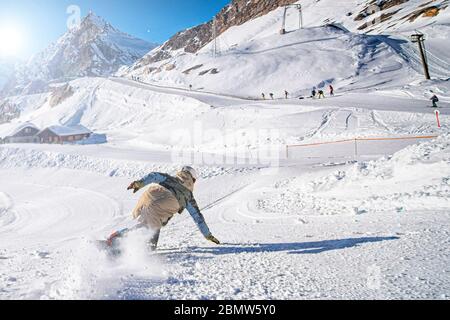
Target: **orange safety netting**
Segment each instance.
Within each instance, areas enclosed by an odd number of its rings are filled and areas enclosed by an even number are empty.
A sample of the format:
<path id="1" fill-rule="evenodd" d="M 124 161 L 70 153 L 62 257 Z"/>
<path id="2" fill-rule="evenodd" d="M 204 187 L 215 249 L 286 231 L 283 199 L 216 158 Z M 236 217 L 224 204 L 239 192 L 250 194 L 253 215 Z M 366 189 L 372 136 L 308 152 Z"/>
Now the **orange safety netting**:
<path id="1" fill-rule="evenodd" d="M 371 137 L 364 138 L 366 137 L 361 137 L 349 139 L 338 140 L 334 141 L 320 142 L 305 144 L 295 144 L 286 146 L 286 156 L 289 157 L 289 149 L 294 148 L 299 148 L 319 146 L 326 145 L 331 145 L 343 143 L 347 143 L 351 142 L 355 143 L 355 153 L 359 152 L 357 149 L 358 141 L 388 141 L 410 140 L 433 139 L 438 137 L 438 135 L 428 135 L 426 136 L 419 136 L 397 137 L 377 137 L 369 138 Z"/>

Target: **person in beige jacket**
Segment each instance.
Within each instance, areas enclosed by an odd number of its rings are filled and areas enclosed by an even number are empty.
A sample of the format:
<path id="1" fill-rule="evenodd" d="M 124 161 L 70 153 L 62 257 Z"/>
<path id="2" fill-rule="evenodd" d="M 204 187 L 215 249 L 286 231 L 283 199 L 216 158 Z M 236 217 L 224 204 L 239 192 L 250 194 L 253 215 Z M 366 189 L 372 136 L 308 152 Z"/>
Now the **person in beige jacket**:
<path id="1" fill-rule="evenodd" d="M 139 221 L 137 228 L 145 227 L 153 231 L 154 235 L 149 244 L 152 251 L 156 250 L 161 230 L 177 213 L 181 214 L 186 208 L 196 223 L 201 232 L 206 239 L 217 244 L 221 244 L 211 233 L 199 208 L 193 194 L 194 186 L 198 178 L 197 172 L 192 167 L 186 166 L 179 171 L 175 177 L 162 173 L 155 172 L 151 173 L 142 179 L 131 183 L 127 190 L 133 190 L 134 194 L 149 184 L 149 188 L 144 192 L 133 211 L 133 218 Z M 113 246 L 114 241 L 128 233 L 131 229 L 125 229 L 114 233 L 108 238 L 107 243 L 109 246 Z"/>

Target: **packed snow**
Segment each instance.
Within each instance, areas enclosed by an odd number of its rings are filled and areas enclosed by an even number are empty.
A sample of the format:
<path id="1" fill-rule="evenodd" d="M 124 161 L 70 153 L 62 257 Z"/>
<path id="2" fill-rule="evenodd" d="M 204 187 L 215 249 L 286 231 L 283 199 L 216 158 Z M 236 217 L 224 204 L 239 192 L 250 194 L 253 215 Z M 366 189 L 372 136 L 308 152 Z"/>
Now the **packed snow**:
<path id="1" fill-rule="evenodd" d="M 84 77 L 67 82 L 75 93 L 55 106 L 50 105 L 51 92 L 6 98 L 20 109 L 20 116 L 0 126 L 1 139 L 28 122 L 42 129 L 51 126 L 82 126 L 94 132 L 101 143 L 49 145 L 45 144 L 0 144 L 0 299 L 450 299 L 450 90 L 447 66 L 450 60 L 447 50 L 437 51 L 437 42 L 431 45 L 434 57 L 429 59 L 436 73 L 431 81 L 426 81 L 403 40 L 379 35 L 388 25 L 382 24 L 370 35 L 353 33 L 357 27 L 341 20 L 352 32 L 322 25 L 329 16 L 347 13 L 358 1 L 349 1 L 340 7 L 305 0 L 305 29 L 278 35 L 280 9 L 223 33 L 219 39 L 227 51 L 214 60 L 209 53 L 211 44 L 196 55 L 176 57 L 177 69 L 137 81 L 125 77 Z M 194 165 L 201 175 L 194 193 L 211 231 L 222 243 L 219 247 L 204 240 L 188 213 L 176 216 L 162 232 L 158 252 L 150 254 L 145 245 L 150 234 L 144 231 L 133 232 L 121 244 L 122 256 L 113 259 L 94 244 L 119 229 L 135 225 L 130 215 L 140 195 L 126 190 L 129 183 L 154 171 L 173 174 L 183 165 Z M 326 88 L 327 83 L 334 83 L 337 95 L 320 100 L 308 98 L 313 86 Z M 435 18 L 436 24 L 425 29 L 438 34 L 432 39 L 449 36 L 445 21 L 448 9 Z M 429 99 L 432 94 L 439 95 L 440 129 Z M 260 93 L 278 89 L 275 99 L 262 100 Z M 307 10 L 324 6 L 316 18 Z M 184 75 L 182 71 L 200 64 L 204 65 Z M 409 27 L 425 27 L 423 18 Z M 192 76 L 209 69 L 204 78 Z M 290 12 L 288 26 L 297 18 Z M 287 100 L 283 95 L 283 89 L 291 91 Z M 194 89 L 186 87 L 195 79 Z"/>

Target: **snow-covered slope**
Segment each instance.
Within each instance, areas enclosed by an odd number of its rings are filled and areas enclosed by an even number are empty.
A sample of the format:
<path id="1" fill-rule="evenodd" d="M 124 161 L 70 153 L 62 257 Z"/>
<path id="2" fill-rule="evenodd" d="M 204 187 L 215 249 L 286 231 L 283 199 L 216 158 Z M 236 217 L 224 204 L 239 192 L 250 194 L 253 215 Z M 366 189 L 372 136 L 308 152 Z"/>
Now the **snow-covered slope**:
<path id="1" fill-rule="evenodd" d="M 173 172 L 177 166 L 170 162 L 157 163 L 155 152 L 142 153 L 137 149 L 127 150 L 54 146 L 52 152 L 38 152 L 35 146 L 0 146 L 0 228 L 1 248 L 0 281 L 3 285 L 0 295 L 2 299 L 433 299 L 448 299 L 450 284 L 448 276 L 449 212 L 449 138 L 445 135 L 437 140 L 408 148 L 389 159 L 355 165 L 337 164 L 333 167 L 313 168 L 302 166 L 281 167 L 276 175 L 258 171 L 238 172 L 202 166 L 203 179 L 199 181 L 195 194 L 210 227 L 224 244 L 217 246 L 207 243 L 198 232 L 191 218 L 185 214 L 175 217 L 162 233 L 158 254 L 149 255 L 144 247 L 149 234 L 144 231 L 132 234 L 122 242 L 123 257 L 113 260 L 95 248 L 91 241 L 106 236 L 114 230 L 133 225 L 128 216 L 139 196 L 126 193 L 128 183 L 152 170 Z M 121 161 L 110 159 L 112 155 L 123 157 Z M 93 156 L 81 156 L 82 152 L 91 152 Z"/>
<path id="2" fill-rule="evenodd" d="M 96 132 L 108 134 L 108 141 L 141 148 L 145 147 L 193 149 L 198 151 L 220 153 L 234 148 L 255 149 L 274 144 L 282 149 L 287 144 L 294 144 L 306 141 L 316 141 L 349 138 L 357 136 L 375 136 L 419 134 L 433 134 L 438 132 L 435 123 L 435 116 L 425 108 L 427 102 L 419 99 L 400 98 L 366 93 L 342 96 L 320 101 L 308 99 L 304 100 L 250 101 L 223 96 L 154 87 L 124 79 L 82 78 L 68 83 L 74 93 L 59 104 L 52 106 L 51 102 L 52 93 L 12 97 L 8 100 L 20 109 L 20 117 L 7 124 L 0 125 L 0 138 L 5 136 L 12 130 L 24 122 L 31 122 L 41 128 L 53 125 L 82 125 Z M 443 131 L 448 129 L 448 110 L 442 109 L 442 122 Z M 201 138 L 194 141 L 188 136 L 195 137 L 197 130 L 201 130 Z M 250 140 L 256 130 L 262 130 L 257 140 Z M 223 138 L 235 140 L 233 144 L 225 143 Z M 279 135 L 273 138 L 271 129 Z M 450 105 L 442 101 L 441 105 L 446 107 Z M 184 132 L 188 134 L 179 136 Z"/>
<path id="3" fill-rule="evenodd" d="M 273 11 L 278 11 L 277 24 L 276 28 L 280 31 L 283 12 L 275 9 L 288 5 L 301 4 L 303 23 L 306 27 L 316 27 L 332 23 L 342 25 L 354 32 L 381 34 L 382 33 L 409 32 L 436 24 L 446 25 L 448 21 L 448 0 L 349 0 L 336 2 L 332 0 L 304 0 L 300 1 L 292 0 L 260 0 L 256 1 L 234 0 L 215 16 L 215 20 L 179 32 L 161 46 L 152 51 L 136 64 L 140 66 L 170 58 L 180 50 L 189 53 L 195 53 L 214 39 L 215 34 L 220 35 L 231 28 L 244 25 L 248 22 L 268 14 Z M 296 8 L 291 6 L 287 13 L 287 31 L 298 28 L 299 17 Z"/>
<path id="4" fill-rule="evenodd" d="M 416 28 L 425 27 L 429 40 L 430 60 L 433 76 L 448 78 L 449 57 L 445 52 L 445 48 L 439 48 L 440 39 L 449 37 L 450 31 L 447 23 L 450 11 L 445 3 L 434 1 L 439 10 L 432 15 L 425 12 L 412 19 L 412 15 L 420 9 L 428 8 L 433 5 L 424 1 L 401 1 L 394 5 L 380 2 L 380 11 L 370 31 L 361 29 L 361 24 L 375 17 L 367 13 L 367 17 L 363 18 L 364 12 L 371 8 L 368 1 L 346 1 L 338 4 L 333 1 L 301 1 L 303 12 L 305 29 L 298 30 L 298 12 L 292 8 L 288 11 L 285 36 L 279 33 L 284 9 L 278 8 L 266 14 L 225 29 L 216 40 L 207 43 L 194 54 L 185 48 L 166 49 L 167 44 L 154 50 L 130 68 L 121 70 L 118 74 L 130 77 L 136 76 L 147 82 L 163 83 L 172 86 L 187 87 L 191 85 L 196 89 L 235 94 L 247 97 L 260 97 L 262 92 L 268 93 L 272 92 L 279 96 L 286 90 L 295 95 L 306 94 L 314 87 L 324 88 L 329 83 L 341 89 L 375 88 L 379 89 L 408 84 L 414 80 L 421 78 L 422 69 L 419 55 L 414 44 L 408 42 L 406 36 Z M 193 33 L 192 37 L 201 36 Z M 212 54 L 217 49 L 217 55 Z"/>
<path id="5" fill-rule="evenodd" d="M 53 125 L 76 125 L 81 124 L 92 130 L 106 132 L 114 138 L 120 139 L 123 134 L 130 139 L 134 136 L 144 138 L 157 143 L 157 137 L 164 136 L 164 145 L 169 139 L 171 132 L 162 128 L 169 128 L 182 121 L 183 117 L 194 117 L 210 107 L 193 99 L 175 95 L 155 93 L 149 90 L 139 90 L 131 86 L 124 86 L 102 78 L 83 78 L 70 82 L 70 86 L 75 93 L 53 108 L 50 102 L 51 94 L 47 93 L 10 98 L 12 102 L 21 107 L 21 117 L 11 123 L 0 127 L 6 129 L 24 121 L 32 122 L 41 128 Z"/>
<path id="6" fill-rule="evenodd" d="M 316 26 L 329 23 L 338 23 L 355 32 L 378 34 L 409 33 L 432 25 L 447 24 L 449 16 L 448 8 L 449 4 L 447 0 L 351 0 L 337 2 L 332 0 L 303 0 L 297 2 L 302 4 L 304 15 L 304 22 L 306 26 Z"/>
<path id="7" fill-rule="evenodd" d="M 359 33 L 378 34 L 388 35 L 403 42 L 400 53 L 407 59 L 418 72 L 422 73 L 420 59 L 416 44 L 408 43 L 412 34 L 419 32 L 425 34 L 426 45 L 432 77 L 449 78 L 450 60 L 448 53 L 450 48 L 447 40 L 450 36 L 450 4 L 448 0 L 397 0 L 359 1 L 353 0 L 336 2 L 331 0 L 316 1 L 312 0 L 301 1 L 304 10 L 305 26 L 315 26 L 330 23 L 336 23 L 344 26 L 350 31 Z"/>
<path id="8" fill-rule="evenodd" d="M 44 51 L 38 54 L 31 59 L 24 68 L 19 76 L 21 82 L 25 82 L 38 79 L 43 80 L 52 80 L 64 78 L 73 78 L 87 76 L 107 76 L 117 71 L 120 67 L 131 64 L 144 55 L 156 45 L 133 37 L 116 29 L 107 22 L 91 12 L 88 16 L 83 19 L 80 25 L 70 30 Z"/>
<path id="9" fill-rule="evenodd" d="M 333 27 L 320 27 L 301 30 L 282 36 L 273 31 L 273 18 L 269 15 L 245 24 L 248 29 L 246 33 L 240 28 L 232 28 L 220 37 L 220 42 L 229 44 L 216 59 L 210 55 L 213 44 L 208 45 L 196 54 L 186 54 L 166 60 L 158 65 L 157 69 L 144 76 L 147 81 L 162 83 L 175 86 L 186 87 L 190 84 L 196 89 L 235 94 L 245 97 L 260 98 L 263 91 L 268 98 L 270 92 L 275 93 L 277 97 L 283 96 L 284 89 L 290 92 L 291 96 L 308 95 L 313 87 L 323 88 L 330 84 L 340 89 L 347 88 L 363 88 L 375 86 L 382 87 L 400 85 L 413 80 L 416 73 L 395 50 L 396 42 L 384 37 L 352 34 Z M 137 70 L 131 74 L 140 76 L 141 72 L 147 73 L 150 69 Z"/>

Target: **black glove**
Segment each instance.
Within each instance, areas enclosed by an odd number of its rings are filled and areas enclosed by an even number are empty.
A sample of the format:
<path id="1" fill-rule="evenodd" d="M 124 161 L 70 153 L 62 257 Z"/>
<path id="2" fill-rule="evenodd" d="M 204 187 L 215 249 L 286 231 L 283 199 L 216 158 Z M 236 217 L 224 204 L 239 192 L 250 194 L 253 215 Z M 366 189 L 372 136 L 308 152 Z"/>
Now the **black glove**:
<path id="1" fill-rule="evenodd" d="M 128 186 L 127 190 L 133 190 L 133 193 L 137 193 L 138 191 L 144 187 L 144 183 L 140 181 L 136 181 L 132 183 L 131 183 L 129 187 Z"/>
<path id="2" fill-rule="evenodd" d="M 218 245 L 220 245 L 220 241 L 217 239 L 211 234 L 205 238 L 207 239 L 207 240 L 212 242 Z"/>

